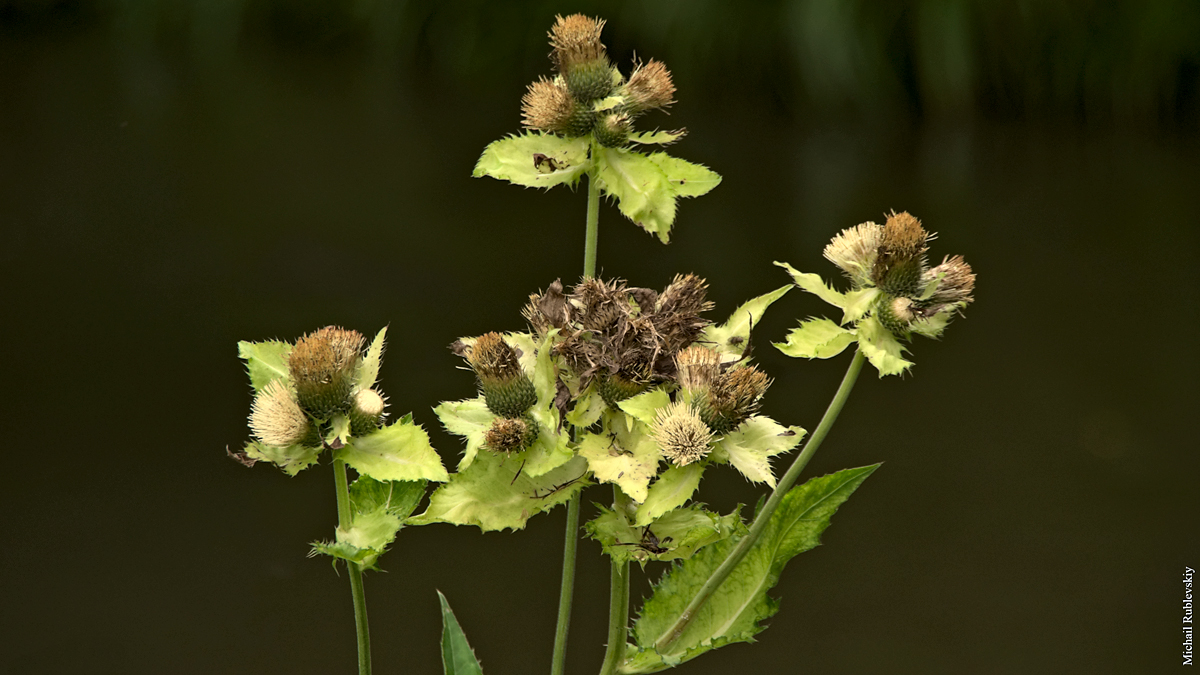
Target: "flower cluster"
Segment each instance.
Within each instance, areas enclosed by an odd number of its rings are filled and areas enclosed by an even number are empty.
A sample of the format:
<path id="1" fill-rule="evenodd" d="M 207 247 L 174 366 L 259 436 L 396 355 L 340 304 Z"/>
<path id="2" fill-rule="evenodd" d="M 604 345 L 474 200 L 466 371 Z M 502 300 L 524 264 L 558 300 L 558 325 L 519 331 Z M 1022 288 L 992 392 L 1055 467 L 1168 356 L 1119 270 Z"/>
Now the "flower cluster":
<path id="1" fill-rule="evenodd" d="M 961 256 L 948 257 L 932 268 L 927 262 L 928 242 L 935 237 L 925 230 L 918 219 L 910 214 L 892 212 L 882 226 L 870 221 L 845 230 L 834 237 L 824 251 L 824 256 L 840 268 L 852 283 L 852 289 L 845 293 L 832 290 L 818 275 L 801 273 L 785 263 L 776 263 L 789 271 L 799 287 L 844 310 L 841 326 L 826 319 L 810 319 L 790 333 L 786 342 L 775 346 L 790 356 L 805 358 L 829 358 L 855 342 L 881 375 L 900 374 L 913 365 L 901 356 L 906 349 L 897 340 L 906 340 L 913 334 L 934 338 L 940 337 L 951 319 L 973 300 L 975 274 Z"/>
<path id="2" fill-rule="evenodd" d="M 805 432 L 797 427 L 785 427 L 757 413 L 771 379 L 745 358 L 750 328 L 787 287 L 744 304 L 726 324 L 715 325 L 702 315 L 711 308 L 704 279 L 680 274 L 662 291 L 632 286 L 621 280 L 587 279 L 567 290 L 559 280 L 531 296 L 523 311 L 530 333 L 491 334 L 458 340 L 452 347 L 477 374 L 479 398 L 441 404 L 436 410 L 448 430 L 466 437 L 467 445 L 458 473 L 431 496 L 429 509 L 414 521 L 474 524 L 486 529 L 520 528 L 531 515 L 559 504 L 590 481 L 615 483 L 629 507 L 623 512 L 605 510 L 588 528 L 612 556 L 642 560 L 685 558 L 705 543 L 729 536 L 737 519 L 710 513 L 689 502 L 707 465 L 729 463 L 751 480 L 775 485 L 769 458 L 796 447 Z M 652 528 L 658 544 L 623 548 Z M 579 430 L 574 438 L 564 430 L 567 424 Z"/>
<path id="3" fill-rule="evenodd" d="M 570 137 L 580 137 L 594 133 L 598 142 L 607 147 L 619 147 L 628 143 L 632 120 L 644 112 L 669 106 L 673 101 L 675 89 L 669 72 L 663 64 L 655 60 L 637 64 L 627 81 L 609 61 L 605 47 L 599 40 L 605 21 L 577 14 L 566 17 L 557 16 L 549 35 L 553 49 L 551 57 L 557 73 L 552 79 L 542 78 L 531 84 L 522 100 L 523 124 L 529 128 Z"/>

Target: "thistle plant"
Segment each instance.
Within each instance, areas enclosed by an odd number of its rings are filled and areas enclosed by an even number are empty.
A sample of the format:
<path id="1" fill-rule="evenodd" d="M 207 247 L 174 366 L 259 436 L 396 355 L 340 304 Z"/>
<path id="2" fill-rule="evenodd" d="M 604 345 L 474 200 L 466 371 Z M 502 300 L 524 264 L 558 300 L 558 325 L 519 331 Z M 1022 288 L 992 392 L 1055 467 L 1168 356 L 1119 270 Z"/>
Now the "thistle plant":
<path id="1" fill-rule="evenodd" d="M 753 326 L 793 287 L 791 283 L 744 302 L 721 323 L 713 322 L 706 280 L 681 272 L 661 291 L 595 275 L 600 195 L 611 196 L 622 214 L 667 243 L 674 222 L 676 199 L 704 195 L 721 181 L 717 173 L 661 152 L 643 153 L 634 147 L 678 141 L 684 132 L 636 132 L 633 122 L 672 103 L 675 89 L 665 65 L 653 60 L 635 65 L 627 79 L 609 60 L 600 36 L 605 22 L 577 15 L 557 19 L 549 34 L 555 75 L 532 82 L 521 103 L 525 132 L 490 144 L 474 169 L 476 174 L 543 189 L 588 178 L 584 266 L 579 282 L 569 286 L 556 278 L 513 312 L 516 328 L 456 339 L 450 346 L 475 376 L 476 396 L 438 404 L 433 411 L 446 429 L 464 440 L 456 471 L 448 474 L 411 415 L 386 425 L 386 400 L 376 386 L 385 331 L 367 349 L 360 333 L 330 327 L 290 343 L 240 343 L 256 393 L 249 426 L 256 437 L 241 454 L 245 462 L 270 461 L 292 475 L 328 455 L 335 469 L 339 523 L 334 540 L 313 544 L 313 553 L 331 556 L 349 569 L 359 633 L 360 674 L 370 670 L 362 571 L 372 569 L 402 527 L 439 523 L 477 527 L 482 531 L 519 530 L 539 514 L 567 504 L 562 582 L 551 674 L 564 672 L 580 531 L 596 541 L 611 562 L 609 625 L 601 674 L 660 672 L 728 644 L 751 641 L 779 605 L 769 594 L 790 558 L 815 546 L 834 513 L 879 465 L 847 469 L 796 485 L 800 473 L 826 438 L 867 360 L 884 376 L 907 371 L 903 343 L 916 334 L 936 338 L 972 299 L 975 276 L 960 256 L 931 267 L 926 260 L 930 236 L 913 215 L 892 213 L 883 226 L 867 222 L 836 235 L 824 253 L 850 279 L 851 289 L 837 292 L 817 275 L 801 273 L 783 262 L 795 285 L 843 309 L 841 322 L 809 318 L 776 346 L 790 357 L 830 358 L 857 344 L 847 372 L 818 426 L 781 477 L 772 464 L 806 440 L 806 430 L 762 415 L 762 403 L 774 380 L 749 358 Z M 703 474 L 726 466 L 770 490 L 746 522 L 739 507 L 722 515 L 698 500 Z M 483 672 L 443 596 L 445 672 Z M 643 573 L 670 562 L 631 623 L 629 588 L 633 562 Z M 606 482 L 613 495 L 581 529 L 581 493 Z M 428 482 L 440 483 L 416 516 Z M 347 465 L 359 476 L 348 486 Z"/>

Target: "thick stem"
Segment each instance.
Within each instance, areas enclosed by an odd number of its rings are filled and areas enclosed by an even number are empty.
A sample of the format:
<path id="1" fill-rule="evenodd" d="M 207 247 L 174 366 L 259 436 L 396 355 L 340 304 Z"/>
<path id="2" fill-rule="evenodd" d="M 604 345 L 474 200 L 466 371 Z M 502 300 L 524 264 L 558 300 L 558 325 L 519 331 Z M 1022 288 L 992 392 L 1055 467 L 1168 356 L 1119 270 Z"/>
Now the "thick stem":
<path id="1" fill-rule="evenodd" d="M 607 645 L 600 675 L 615 675 L 624 661 L 627 641 L 628 625 L 630 573 L 628 561 L 618 563 L 614 557 L 611 561 L 610 588 L 610 610 Z M 628 498 L 623 494 L 618 486 L 614 485 L 614 508 L 618 510 L 627 510 Z"/>
<path id="2" fill-rule="evenodd" d="M 357 636 L 358 670 L 359 675 L 371 675 L 370 640 L 362 571 L 362 567 L 357 563 L 346 561 L 351 587 Z M 345 463 L 337 458 L 334 462 L 339 529 L 348 529 L 352 526 L 347 473 Z"/>
<path id="3" fill-rule="evenodd" d="M 860 349 L 855 355 L 835 395 L 812 437 L 784 475 L 751 526 L 746 536 L 742 538 L 734 549 L 698 592 L 671 628 L 656 642 L 655 647 L 660 653 L 665 653 L 679 639 L 698 611 L 710 598 L 754 545 L 787 492 L 795 483 L 799 475 L 815 453 L 832 427 L 851 392 L 866 359 Z"/>

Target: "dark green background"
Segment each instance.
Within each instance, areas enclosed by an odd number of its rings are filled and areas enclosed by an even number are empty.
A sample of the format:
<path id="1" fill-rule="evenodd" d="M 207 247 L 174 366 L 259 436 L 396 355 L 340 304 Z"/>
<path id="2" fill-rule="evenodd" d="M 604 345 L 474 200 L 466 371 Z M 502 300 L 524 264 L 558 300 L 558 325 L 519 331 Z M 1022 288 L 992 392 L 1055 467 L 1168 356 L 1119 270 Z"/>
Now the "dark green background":
<path id="1" fill-rule="evenodd" d="M 677 106 L 642 123 L 691 131 L 671 152 L 722 172 L 726 181 L 707 197 L 682 202 L 671 245 L 663 246 L 603 206 L 599 258 L 604 274 L 659 288 L 680 271 L 707 277 L 720 321 L 741 301 L 787 283 L 773 259 L 835 277 L 820 248 L 837 231 L 895 209 L 915 212 L 938 236 L 933 255 L 963 253 L 979 274 L 977 301 L 940 342 L 916 341 L 912 376 L 878 381 L 868 370 L 808 475 L 886 461 L 836 517 L 822 547 L 792 561 L 776 591 L 784 606 L 757 644 L 729 646 L 682 667 L 684 673 L 1156 673 L 1180 667 L 1183 565 L 1197 566 L 1196 410 L 1200 159 L 1200 7 L 1194 2 L 1037 2 L 553 3 L 266 0 L 43 2 L 0 0 L 0 262 L 5 459 L 0 484 L 0 673 L 352 673 L 355 647 L 347 584 L 324 559 L 306 559 L 307 542 L 331 536 L 336 517 L 327 464 L 290 479 L 268 465 L 246 470 L 224 456 L 245 441 L 250 396 L 235 341 L 294 337 L 332 322 L 370 333 L 391 324 L 382 381 L 396 415 L 412 410 L 450 466 L 461 448 L 430 412 L 438 401 L 472 396 L 474 381 L 445 346 L 459 336 L 523 328 L 518 311 L 529 292 L 581 272 L 585 195 L 561 188 L 545 194 L 468 176 L 484 145 L 517 129 L 524 84 L 549 70 L 545 34 L 555 13 L 584 11 L 609 18 L 605 41 L 626 70 L 633 54 L 666 60 L 679 88 Z M 553 635 L 564 518 L 559 509 L 512 535 L 443 526 L 407 529 L 367 584 L 378 673 L 439 673 L 437 588 L 448 596 L 489 675 L 547 671 Z M 757 330 L 757 358 L 776 379 L 764 409 L 782 421 L 814 428 L 848 361 L 793 362 L 768 347 L 801 318 L 832 310 L 796 291 L 776 304 Z M 607 600 L 607 564 L 591 541 L 582 544 L 568 672 L 595 672 L 602 656 Z M 722 510 L 761 494 L 729 468 L 708 471 L 700 497 Z M 584 503 L 608 500 L 607 488 L 591 488 Z"/>

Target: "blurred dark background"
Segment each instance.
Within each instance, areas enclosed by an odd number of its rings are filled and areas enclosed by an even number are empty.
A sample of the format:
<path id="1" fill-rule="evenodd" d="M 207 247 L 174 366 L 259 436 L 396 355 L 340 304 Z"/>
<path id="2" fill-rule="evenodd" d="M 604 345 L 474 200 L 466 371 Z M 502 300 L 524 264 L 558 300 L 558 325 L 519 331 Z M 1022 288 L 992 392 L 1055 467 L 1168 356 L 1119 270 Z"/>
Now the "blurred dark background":
<path id="1" fill-rule="evenodd" d="M 677 106 L 640 124 L 691 130 L 672 153 L 711 166 L 726 178 L 710 196 L 682 202 L 672 243 L 665 247 L 603 206 L 599 258 L 604 274 L 659 288 L 679 271 L 707 277 L 720 321 L 741 301 L 787 283 L 773 259 L 836 277 L 820 249 L 839 229 L 907 209 L 940 234 L 932 254 L 963 253 L 979 274 L 977 301 L 940 342 L 916 341 L 912 376 L 879 381 L 868 370 L 808 475 L 886 461 L 836 517 L 823 546 L 792 561 L 776 591 L 784 606 L 756 645 L 731 645 L 681 667 L 684 673 L 1152 673 L 1181 664 L 1182 567 L 1198 567 L 1196 443 L 1186 416 L 1196 407 L 1200 164 L 1200 6 L 1194 0 L 1042 3 L 951 0 L 619 3 L 391 2 L 383 0 L 0 0 L 0 282 L 3 288 L 5 467 L 0 474 L 0 673 L 350 673 L 355 659 L 349 585 L 322 559 L 306 559 L 307 542 L 331 536 L 336 518 L 328 465 L 289 478 L 266 464 L 247 470 L 224 456 L 245 441 L 250 395 L 235 341 L 289 338 L 334 322 L 369 333 L 391 324 L 381 381 L 396 415 L 412 410 L 451 467 L 461 448 L 430 411 L 438 401 L 473 396 L 473 379 L 445 347 L 458 336 L 524 327 L 518 312 L 528 292 L 581 273 L 585 193 L 532 191 L 469 175 L 485 144 L 517 129 L 524 84 L 549 71 L 545 34 L 556 13 L 586 12 L 609 19 L 604 40 L 627 73 L 632 55 L 666 61 L 679 88 Z M 488 674 L 545 672 L 552 646 L 564 513 L 560 508 L 513 535 L 444 526 L 406 529 L 367 584 L 377 673 L 440 673 L 438 588 L 447 594 Z M 760 363 L 776 378 L 765 412 L 785 422 L 814 428 L 848 361 L 793 362 L 768 347 L 801 318 L 830 310 L 797 291 L 775 304 L 757 331 Z M 568 671 L 598 671 L 607 612 L 607 564 L 591 541 L 582 544 Z M 729 469 L 707 471 L 700 496 L 724 511 L 761 493 Z M 585 504 L 609 500 L 607 487 L 586 491 Z"/>

